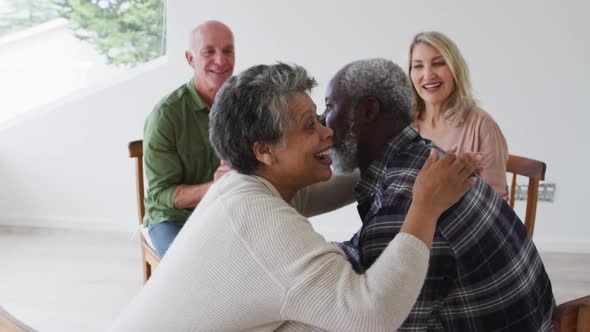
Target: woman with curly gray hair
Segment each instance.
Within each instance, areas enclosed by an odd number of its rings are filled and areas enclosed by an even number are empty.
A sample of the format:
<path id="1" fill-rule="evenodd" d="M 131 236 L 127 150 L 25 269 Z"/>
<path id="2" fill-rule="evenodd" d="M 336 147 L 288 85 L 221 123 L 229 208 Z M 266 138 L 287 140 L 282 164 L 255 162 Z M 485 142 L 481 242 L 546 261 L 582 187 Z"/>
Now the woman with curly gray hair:
<path id="1" fill-rule="evenodd" d="M 457 201 L 468 188 L 464 172 L 458 172 L 458 167 L 473 169 L 473 165 L 447 154 L 437 161 L 434 153 L 420 173 L 414 189 L 414 201 L 403 228 L 373 265 L 363 274 L 355 273 L 343 252 L 316 233 L 307 218 L 351 203 L 353 187 L 358 179 L 356 175 L 332 176 L 330 152 L 333 132 L 319 123 L 315 105 L 308 94 L 315 82 L 302 67 L 284 64 L 255 66 L 228 80 L 218 94 L 210 115 L 210 140 L 218 155 L 234 169 L 213 184 L 176 239 L 146 286 L 116 323 L 114 331 L 229 331 L 244 330 L 271 331 L 275 330 L 394 331 L 403 321 L 411 309 L 424 281 L 429 259 L 429 248 L 425 243 L 432 241 L 435 223 L 440 213 Z"/>

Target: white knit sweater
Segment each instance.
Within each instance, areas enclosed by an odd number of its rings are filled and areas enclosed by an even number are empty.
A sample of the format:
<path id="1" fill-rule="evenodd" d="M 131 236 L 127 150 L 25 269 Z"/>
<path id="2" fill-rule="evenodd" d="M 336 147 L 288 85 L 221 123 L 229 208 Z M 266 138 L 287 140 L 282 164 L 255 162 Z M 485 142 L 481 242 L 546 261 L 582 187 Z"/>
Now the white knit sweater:
<path id="1" fill-rule="evenodd" d="M 351 201 L 351 194 L 356 178 L 333 177 L 330 181 L 309 187 L 299 192 L 289 206 L 274 187 L 262 178 L 230 172 L 212 186 L 171 246 L 162 262 L 146 285 L 115 323 L 112 330 L 129 332 L 136 331 L 303 331 L 318 330 L 341 331 L 393 331 L 401 324 L 414 304 L 425 278 L 429 256 L 428 247 L 415 237 L 402 233 L 396 236 L 380 257 L 364 275 L 356 274 L 342 251 L 329 243 L 313 229 L 309 221 L 302 214 L 308 216 L 339 207 Z"/>

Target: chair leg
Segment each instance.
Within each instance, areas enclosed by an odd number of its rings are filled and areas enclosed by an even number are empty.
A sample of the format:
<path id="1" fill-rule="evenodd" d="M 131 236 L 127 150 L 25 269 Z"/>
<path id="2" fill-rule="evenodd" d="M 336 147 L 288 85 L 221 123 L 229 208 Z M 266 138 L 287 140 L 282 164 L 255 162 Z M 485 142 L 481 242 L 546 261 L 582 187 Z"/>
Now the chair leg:
<path id="1" fill-rule="evenodd" d="M 578 312 L 577 331 L 580 332 L 590 332 L 590 304 L 585 304 L 580 307 Z"/>
<path id="2" fill-rule="evenodd" d="M 142 264 L 143 276 L 144 284 L 148 281 L 151 276 L 152 272 L 152 268 L 149 262 L 146 260 L 145 253 L 142 248 Z"/>
<path id="3" fill-rule="evenodd" d="M 144 276 L 144 284 L 148 281 L 151 276 L 152 272 L 152 268 L 150 264 L 146 261 L 145 260 L 143 264 Z"/>
<path id="4" fill-rule="evenodd" d="M 535 224 L 537 204 L 538 200 L 538 195 L 539 181 L 530 178 L 528 187 L 526 212 L 525 217 L 525 226 L 531 237 L 533 236 Z"/>

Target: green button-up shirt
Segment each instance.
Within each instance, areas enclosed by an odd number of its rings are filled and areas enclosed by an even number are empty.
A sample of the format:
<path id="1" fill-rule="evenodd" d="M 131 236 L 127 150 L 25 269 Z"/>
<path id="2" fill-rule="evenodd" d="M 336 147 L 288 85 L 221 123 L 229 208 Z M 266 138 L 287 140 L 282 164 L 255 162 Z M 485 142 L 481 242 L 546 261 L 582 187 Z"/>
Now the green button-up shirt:
<path id="1" fill-rule="evenodd" d="M 214 173 L 220 162 L 208 140 L 209 108 L 203 101 L 195 89 L 194 83 L 192 79 L 188 83 L 180 87 L 161 100 L 147 118 L 144 128 L 144 159 L 145 171 L 148 187 L 145 203 L 146 212 L 143 225 L 147 226 L 166 221 L 180 225 L 184 224 L 194 209 L 176 209 L 173 204 L 175 191 L 180 184 L 201 184 L 212 180 Z"/>

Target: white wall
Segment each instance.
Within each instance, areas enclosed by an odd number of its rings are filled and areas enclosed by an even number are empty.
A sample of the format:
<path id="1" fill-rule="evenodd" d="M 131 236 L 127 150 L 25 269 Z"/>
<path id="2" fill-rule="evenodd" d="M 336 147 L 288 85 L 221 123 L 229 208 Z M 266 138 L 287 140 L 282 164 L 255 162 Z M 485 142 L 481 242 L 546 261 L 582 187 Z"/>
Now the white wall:
<path id="1" fill-rule="evenodd" d="M 321 110 L 324 88 L 332 74 L 349 61 L 366 57 L 388 57 L 405 67 L 408 43 L 416 32 L 433 29 L 445 32 L 457 42 L 470 66 L 475 90 L 484 107 L 494 116 L 507 138 L 511 152 L 542 160 L 548 164 L 546 180 L 558 184 L 555 203 L 539 203 L 535 239 L 540 249 L 590 252 L 590 224 L 584 208 L 586 188 L 590 187 L 586 166 L 590 161 L 584 133 L 590 118 L 585 101 L 590 69 L 588 62 L 590 48 L 586 34 L 590 25 L 585 16 L 590 10 L 590 5 L 584 1 L 522 1 L 518 2 L 426 1 L 391 2 L 387 1 L 314 1 L 305 0 L 294 3 L 271 1 L 216 1 L 212 2 L 168 1 L 169 54 L 167 63 L 110 87 L 46 110 L 0 131 L 0 223 L 11 224 L 97 226 L 113 229 L 130 229 L 136 222 L 133 171 L 126 149 L 127 141 L 141 137 L 143 121 L 153 105 L 164 93 L 187 80 L 190 74 L 182 55 L 189 30 L 195 23 L 212 18 L 221 19 L 234 29 L 237 43 L 237 72 L 257 63 L 270 63 L 278 60 L 302 64 L 315 75 L 320 85 L 312 95 Z M 315 224 L 331 239 L 344 239 L 358 221 L 354 206 L 316 220 Z"/>
<path id="2" fill-rule="evenodd" d="M 10 118 L 32 108 L 44 105 L 69 95 L 76 90 L 90 87 L 93 83 L 105 81 L 128 69 L 127 68 L 107 65 L 106 60 L 90 43 L 81 41 L 72 34 L 66 19 L 59 18 L 16 33 L 0 39 L 0 91 L 11 91 L 2 95 L 0 102 L 0 122 Z M 30 98 L 33 85 L 35 89 L 35 98 Z"/>

